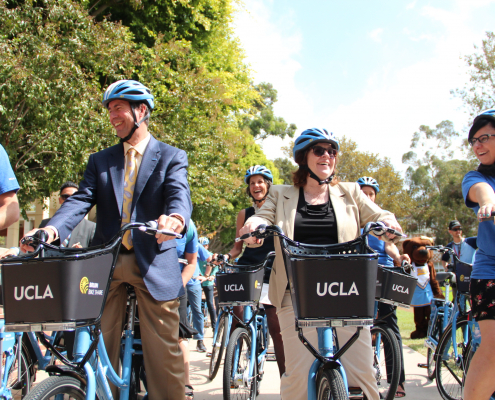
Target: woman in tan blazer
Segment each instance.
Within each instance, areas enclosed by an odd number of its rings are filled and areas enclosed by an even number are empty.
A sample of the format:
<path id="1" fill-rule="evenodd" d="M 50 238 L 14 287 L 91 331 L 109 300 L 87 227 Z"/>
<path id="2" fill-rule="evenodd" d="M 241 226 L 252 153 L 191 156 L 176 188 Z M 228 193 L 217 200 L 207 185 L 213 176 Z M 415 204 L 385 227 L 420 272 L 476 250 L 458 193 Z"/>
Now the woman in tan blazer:
<path id="1" fill-rule="evenodd" d="M 341 183 L 335 176 L 339 146 L 336 137 L 326 131 L 313 128 L 305 131 L 296 139 L 294 149 L 294 158 L 300 169 L 293 174 L 294 186 L 275 185 L 271 187 L 269 194 L 262 208 L 257 211 L 256 215 L 248 219 L 240 231 L 241 235 L 254 231 L 259 224 L 278 225 L 289 238 L 305 243 L 320 244 L 340 243 L 352 240 L 360 235 L 360 230 L 366 223 L 380 221 L 397 230 L 402 231 L 392 213 L 383 210 L 367 198 L 356 183 Z M 277 310 L 284 344 L 286 360 L 286 371 L 281 380 L 281 395 L 283 400 L 307 400 L 307 379 L 309 370 L 314 358 L 299 340 L 294 325 L 295 317 L 289 292 L 287 278 L 279 241 L 275 240 L 276 257 L 270 279 L 269 298 Z M 343 356 L 341 360 L 345 368 L 350 387 L 360 387 L 369 400 L 378 400 L 379 396 L 372 363 L 373 359 L 369 328 L 365 328 L 357 340 Z M 337 328 L 339 343 L 345 343 L 355 332 L 356 328 Z M 306 328 L 304 333 L 311 343 L 317 344 L 316 328 Z M 245 242 L 255 245 L 260 243 L 259 239 L 251 238 Z M 394 237 L 389 235 L 385 240 L 390 241 Z"/>

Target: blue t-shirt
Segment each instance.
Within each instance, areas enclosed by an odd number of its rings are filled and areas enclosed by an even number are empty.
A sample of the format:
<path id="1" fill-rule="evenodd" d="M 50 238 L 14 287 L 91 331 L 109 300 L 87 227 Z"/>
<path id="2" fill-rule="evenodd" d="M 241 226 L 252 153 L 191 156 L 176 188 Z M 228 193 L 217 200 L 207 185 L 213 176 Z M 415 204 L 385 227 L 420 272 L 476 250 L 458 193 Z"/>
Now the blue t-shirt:
<path id="1" fill-rule="evenodd" d="M 394 267 L 393 259 L 386 253 L 385 248 L 385 242 L 379 239 L 370 233 L 368 236 L 368 245 L 379 254 L 378 264 L 389 267 Z M 363 231 L 361 228 L 361 233 Z"/>
<path id="2" fill-rule="evenodd" d="M 10 163 L 9 158 L 3 146 L 0 144 L 0 195 L 4 194 L 8 192 L 13 191 L 17 192 L 20 188 Z"/>
<path id="3" fill-rule="evenodd" d="M 477 240 L 478 250 L 475 255 L 473 267 L 473 271 L 471 275 L 471 279 L 495 279 L 495 226 L 492 220 L 479 223 Z M 470 188 L 475 184 L 481 182 L 487 183 L 495 190 L 495 177 L 486 176 L 476 171 L 470 171 L 465 176 L 462 183 L 463 196 L 465 200 L 465 204 L 477 214 L 479 210 L 479 204 L 468 200 L 467 198 Z"/>
<path id="4" fill-rule="evenodd" d="M 190 224 L 187 231 L 186 235 L 184 235 L 182 239 L 176 239 L 176 247 L 178 258 L 184 258 L 185 253 L 193 254 L 198 252 L 198 247 L 199 247 L 197 230 L 192 220 L 190 220 Z M 192 278 L 187 282 L 187 286 L 196 285 L 200 285 L 202 282 Z M 196 268 L 192 277 L 196 277 L 200 275 L 199 264 L 196 264 Z M 181 272 L 185 266 L 181 262 Z"/>

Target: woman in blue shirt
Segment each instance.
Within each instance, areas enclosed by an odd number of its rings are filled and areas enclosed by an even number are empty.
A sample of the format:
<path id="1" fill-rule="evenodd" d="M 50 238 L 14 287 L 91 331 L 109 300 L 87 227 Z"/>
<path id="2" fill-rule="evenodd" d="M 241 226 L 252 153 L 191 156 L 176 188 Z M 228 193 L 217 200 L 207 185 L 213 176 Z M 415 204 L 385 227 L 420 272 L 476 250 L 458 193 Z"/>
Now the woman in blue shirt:
<path id="1" fill-rule="evenodd" d="M 485 218 L 489 218 L 495 207 L 495 109 L 491 109 L 482 113 L 475 118 L 469 133 L 468 141 L 480 163 L 476 170 L 468 172 L 463 179 L 462 188 L 466 205 L 475 212 L 479 221 L 478 234 L 478 251 L 475 256 L 470 286 L 472 312 L 474 317 L 479 324 L 482 340 L 479 348 L 472 359 L 465 383 L 464 400 L 481 399 L 489 399 L 495 389 L 495 322 L 495 226 L 493 220 L 481 221 Z"/>

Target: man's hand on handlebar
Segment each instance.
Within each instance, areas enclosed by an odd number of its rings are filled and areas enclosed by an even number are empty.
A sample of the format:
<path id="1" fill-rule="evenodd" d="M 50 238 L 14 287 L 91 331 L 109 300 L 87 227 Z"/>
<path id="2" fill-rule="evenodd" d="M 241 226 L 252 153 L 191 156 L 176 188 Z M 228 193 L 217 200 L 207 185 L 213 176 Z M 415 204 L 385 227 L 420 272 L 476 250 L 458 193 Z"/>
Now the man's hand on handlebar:
<path id="1" fill-rule="evenodd" d="M 158 229 L 161 230 L 169 231 L 177 233 L 181 233 L 184 227 L 181 221 L 177 218 L 164 215 L 162 215 L 157 219 L 158 225 Z M 158 244 L 170 240 L 174 239 L 176 237 L 163 234 L 157 233 L 156 236 Z"/>
<path id="2" fill-rule="evenodd" d="M 48 243 L 52 243 L 56 238 L 56 234 L 51 228 L 47 227 L 45 228 L 37 229 L 33 229 L 25 234 L 21 240 L 20 241 L 20 248 L 23 252 L 27 253 L 28 252 L 32 252 L 35 250 L 33 246 L 32 247 L 30 243 L 23 243 L 23 239 L 28 236 L 33 236 L 39 231 L 45 231 L 48 237 L 46 241 Z"/>

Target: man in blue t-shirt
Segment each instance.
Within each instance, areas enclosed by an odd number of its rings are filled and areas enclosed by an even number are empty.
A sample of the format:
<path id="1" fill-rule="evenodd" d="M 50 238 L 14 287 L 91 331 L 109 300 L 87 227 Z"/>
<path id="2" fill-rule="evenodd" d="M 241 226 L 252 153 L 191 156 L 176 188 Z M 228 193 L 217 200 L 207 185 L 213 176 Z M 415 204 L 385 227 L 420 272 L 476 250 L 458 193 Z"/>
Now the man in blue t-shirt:
<path id="1" fill-rule="evenodd" d="M 19 208 L 17 196 L 16 194 L 19 189 L 19 185 L 15 176 L 5 149 L 0 144 L 0 230 L 8 228 L 8 227 L 19 220 Z"/>

